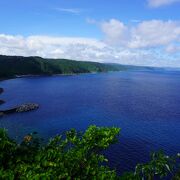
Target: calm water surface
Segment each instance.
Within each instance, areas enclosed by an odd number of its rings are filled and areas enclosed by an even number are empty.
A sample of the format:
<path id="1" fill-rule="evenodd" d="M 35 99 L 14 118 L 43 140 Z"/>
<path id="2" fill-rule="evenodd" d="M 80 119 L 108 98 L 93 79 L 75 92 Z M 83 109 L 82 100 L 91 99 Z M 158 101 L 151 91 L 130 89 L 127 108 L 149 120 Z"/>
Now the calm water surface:
<path id="1" fill-rule="evenodd" d="M 30 132 L 37 131 L 42 137 L 47 138 L 63 132 L 71 128 L 75 128 L 79 130 L 85 130 L 89 125 L 94 124 L 98 126 L 114 126 L 122 128 L 118 143 L 105 152 L 110 161 L 110 166 L 115 168 L 120 172 L 127 170 L 133 170 L 134 166 L 139 162 L 146 162 L 149 158 L 149 152 L 162 149 L 169 154 L 174 154 L 180 152 L 180 72 L 166 71 L 128 71 L 122 72 L 95 74 L 89 74 L 74 76 L 64 76 L 42 77 L 23 78 L 8 80 L 0 82 L 0 87 L 3 87 L 5 91 L 0 98 L 5 100 L 7 103 L 1 106 L 2 110 L 18 104 L 29 102 L 35 102 L 40 104 L 40 109 L 32 112 L 6 116 L 0 119 L 0 126 L 8 129 L 11 136 L 18 139 Z"/>

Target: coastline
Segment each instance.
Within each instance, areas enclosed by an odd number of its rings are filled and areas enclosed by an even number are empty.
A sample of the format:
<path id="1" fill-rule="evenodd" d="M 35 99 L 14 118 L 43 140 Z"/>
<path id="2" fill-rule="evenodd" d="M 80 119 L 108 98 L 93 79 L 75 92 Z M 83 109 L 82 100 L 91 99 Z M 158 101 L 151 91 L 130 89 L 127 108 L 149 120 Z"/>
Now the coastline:
<path id="1" fill-rule="evenodd" d="M 31 74 L 23 75 L 16 75 L 12 77 L 0 78 L 0 82 L 3 81 L 13 79 L 23 78 L 34 77 L 46 77 L 61 76 L 73 76 L 87 74 L 96 74 L 103 73 L 116 72 L 118 71 L 108 71 L 106 72 L 93 72 L 81 73 L 77 73 L 61 74 L 41 74 L 35 75 Z M 16 112 L 16 108 L 11 108 L 7 110 L 3 112 L 3 111 L 0 110 L 0 117 L 2 117 L 5 113 L 6 111 L 7 113 L 5 114 L 10 114 Z M 3 103 L 7 103 L 4 100 L 0 99 L 0 105 L 5 104 Z M 4 90 L 1 86 L 0 89 L 0 96 L 4 91 Z"/>
<path id="2" fill-rule="evenodd" d="M 35 74 L 20 75 L 16 75 L 12 77 L 0 78 L 0 82 L 6 80 L 21 78 L 32 77 L 49 77 L 53 76 L 51 77 L 56 76 L 73 76 L 87 74 L 99 74 L 104 73 L 115 72 L 128 71 L 126 70 L 121 70 L 117 71 L 112 71 L 96 72 L 91 72 L 75 73 L 59 74 L 41 74 L 33 75 Z"/>

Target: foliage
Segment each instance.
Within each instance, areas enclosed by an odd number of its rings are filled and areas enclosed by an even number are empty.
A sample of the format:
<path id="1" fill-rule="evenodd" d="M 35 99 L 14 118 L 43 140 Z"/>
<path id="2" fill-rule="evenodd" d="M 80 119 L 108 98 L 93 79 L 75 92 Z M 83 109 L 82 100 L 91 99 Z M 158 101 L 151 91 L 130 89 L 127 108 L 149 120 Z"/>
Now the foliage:
<path id="1" fill-rule="evenodd" d="M 68 131 L 65 138 L 62 138 L 62 136 L 57 136 L 51 140 L 48 144 L 44 146 L 40 146 L 40 143 L 36 135 L 32 134 L 25 136 L 23 141 L 21 144 L 17 144 L 7 136 L 7 132 L 4 130 L 0 130 L 0 175 L 1 179 L 69 179 L 115 179 L 116 176 L 115 171 L 110 170 L 107 166 L 101 164 L 107 161 L 104 156 L 99 153 L 117 140 L 116 137 L 121 129 L 115 128 L 99 128 L 95 126 L 90 126 L 84 134 L 79 134 L 74 130 Z"/>
<path id="2" fill-rule="evenodd" d="M 0 130 L 0 179 L 6 179 L 10 180 L 17 179 L 68 179 L 102 179 L 112 180 L 116 179 L 125 180 L 140 180 L 144 179 L 151 180 L 157 177 L 163 178 L 169 176 L 169 177 L 175 174 L 174 180 L 180 179 L 177 163 L 179 156 L 175 157 L 170 157 L 166 156 L 161 152 L 151 154 L 151 161 L 145 164 L 138 164 L 135 169 L 135 172 L 128 172 L 119 177 L 115 171 L 110 169 L 106 164 L 107 160 L 102 154 L 102 150 L 107 149 L 111 144 L 116 142 L 120 129 L 118 128 L 110 128 L 91 126 L 83 133 L 79 133 L 73 129 L 67 132 L 65 137 L 61 136 L 57 136 L 49 141 L 47 144 L 42 145 L 41 142 L 36 133 L 30 134 L 24 137 L 23 141 L 19 144 L 9 138 L 7 132 L 3 129 Z"/>
<path id="3" fill-rule="evenodd" d="M 125 173 L 122 177 L 122 179 L 127 180 L 139 180 L 143 179 L 152 180 L 159 178 L 162 179 L 166 177 L 173 178 L 171 177 L 175 178 L 174 173 L 175 175 L 175 171 L 179 169 L 177 161 L 178 161 L 179 157 L 178 155 L 174 157 L 171 157 L 164 155 L 165 154 L 161 151 L 154 153 L 151 154 L 151 161 L 147 163 L 143 164 L 138 164 L 135 168 L 135 172 L 127 173 Z M 176 178 L 180 177 L 177 173 L 176 175 Z"/>
<path id="4" fill-rule="evenodd" d="M 98 72 L 102 72 L 115 71 L 124 70 L 128 69 L 124 66 L 115 64 L 107 64 L 92 62 L 75 61 L 71 60 L 61 59 L 45 59 L 38 57 L 31 57 L 11 56 L 4 56 L 0 55 L 0 78 L 15 77 L 13 76 L 20 75 L 41 75 L 62 74 L 72 74 L 81 73 Z"/>

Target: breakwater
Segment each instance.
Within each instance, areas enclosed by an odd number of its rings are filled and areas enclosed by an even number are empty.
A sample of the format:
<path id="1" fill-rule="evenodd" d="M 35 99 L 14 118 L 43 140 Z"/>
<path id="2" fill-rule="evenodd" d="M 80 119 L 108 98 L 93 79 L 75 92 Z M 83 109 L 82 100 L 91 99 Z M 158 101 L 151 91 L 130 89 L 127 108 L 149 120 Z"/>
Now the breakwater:
<path id="1" fill-rule="evenodd" d="M 35 103 L 26 103 L 28 104 L 23 104 L 19 106 L 5 110 L 0 110 L 0 116 L 6 115 L 14 113 L 28 112 L 29 111 L 35 110 L 39 108 L 39 105 Z"/>

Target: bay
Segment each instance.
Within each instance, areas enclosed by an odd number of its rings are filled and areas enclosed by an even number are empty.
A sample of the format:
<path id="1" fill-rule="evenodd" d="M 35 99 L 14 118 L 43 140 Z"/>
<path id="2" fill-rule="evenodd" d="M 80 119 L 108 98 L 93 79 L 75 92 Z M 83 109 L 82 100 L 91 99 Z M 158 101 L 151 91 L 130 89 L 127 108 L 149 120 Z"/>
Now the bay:
<path id="1" fill-rule="evenodd" d="M 0 118 L 0 127 L 8 129 L 10 136 L 18 140 L 30 132 L 37 131 L 42 138 L 46 139 L 57 134 L 62 134 L 67 130 L 74 128 L 80 131 L 84 131 L 89 125 L 106 126 L 111 127 L 113 126 L 122 128 L 119 138 L 119 142 L 108 149 L 105 153 L 109 160 L 109 164 L 112 168 L 116 168 L 120 172 L 128 170 L 133 170 L 136 164 L 142 162 L 146 162 L 149 158 L 150 152 L 162 149 L 169 155 L 180 152 L 180 71 L 153 70 L 151 71 L 128 71 L 107 73 L 91 74 L 86 74 L 70 76 L 34 77 L 28 77 L 6 80 L 0 82 L 0 87 L 4 88 L 4 93 L 0 95 L 0 99 L 6 100 L 6 103 L 0 106 L 0 109 L 5 109 L 24 103 L 35 102 L 41 106 L 38 110 L 26 113 L 14 114 Z"/>

